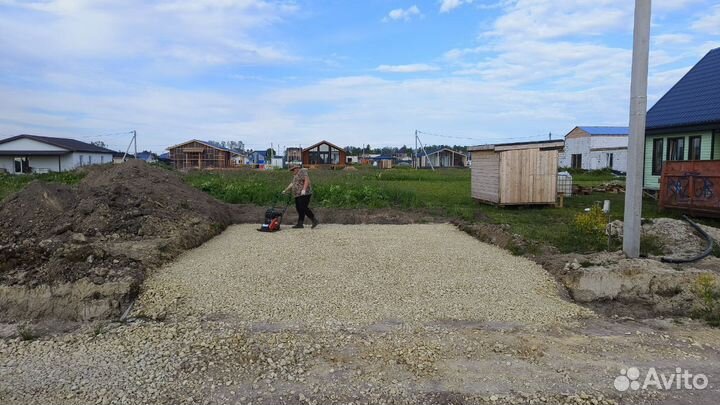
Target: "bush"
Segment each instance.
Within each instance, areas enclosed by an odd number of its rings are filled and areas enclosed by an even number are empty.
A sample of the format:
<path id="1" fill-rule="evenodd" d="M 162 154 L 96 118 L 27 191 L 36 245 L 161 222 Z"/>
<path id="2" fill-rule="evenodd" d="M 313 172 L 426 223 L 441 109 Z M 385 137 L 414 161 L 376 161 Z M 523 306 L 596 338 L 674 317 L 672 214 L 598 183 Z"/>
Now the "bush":
<path id="1" fill-rule="evenodd" d="M 608 222 L 607 216 L 599 205 L 595 205 L 587 212 L 583 212 L 576 215 L 574 223 L 577 230 L 582 233 L 591 236 L 604 240 L 606 236 L 606 230 Z"/>

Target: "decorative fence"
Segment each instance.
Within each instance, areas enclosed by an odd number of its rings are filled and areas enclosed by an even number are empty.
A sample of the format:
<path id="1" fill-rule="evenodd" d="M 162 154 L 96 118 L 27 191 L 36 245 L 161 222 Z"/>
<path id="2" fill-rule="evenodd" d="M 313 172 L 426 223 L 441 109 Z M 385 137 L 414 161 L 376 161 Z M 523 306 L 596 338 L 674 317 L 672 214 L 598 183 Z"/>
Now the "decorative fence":
<path id="1" fill-rule="evenodd" d="M 720 161 L 669 161 L 664 163 L 660 186 L 660 196 L 659 203 L 661 209 L 680 209 L 692 215 L 709 216 L 720 216 Z"/>

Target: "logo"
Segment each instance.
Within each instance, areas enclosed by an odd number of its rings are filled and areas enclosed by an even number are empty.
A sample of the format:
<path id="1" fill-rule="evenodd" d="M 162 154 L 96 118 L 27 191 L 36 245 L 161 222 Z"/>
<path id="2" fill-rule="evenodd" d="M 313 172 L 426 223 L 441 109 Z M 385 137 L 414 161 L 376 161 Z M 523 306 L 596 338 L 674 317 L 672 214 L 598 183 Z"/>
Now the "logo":
<path id="1" fill-rule="evenodd" d="M 667 374 L 663 373 L 658 373 L 654 367 L 650 367 L 645 375 L 644 379 L 641 379 L 641 371 L 636 367 L 621 370 L 620 375 L 615 378 L 614 383 L 615 389 L 621 392 L 643 390 L 654 388 L 658 390 L 701 390 L 706 388 L 709 382 L 706 374 L 693 374 L 688 371 L 680 368 L 676 368 L 674 373 Z"/>

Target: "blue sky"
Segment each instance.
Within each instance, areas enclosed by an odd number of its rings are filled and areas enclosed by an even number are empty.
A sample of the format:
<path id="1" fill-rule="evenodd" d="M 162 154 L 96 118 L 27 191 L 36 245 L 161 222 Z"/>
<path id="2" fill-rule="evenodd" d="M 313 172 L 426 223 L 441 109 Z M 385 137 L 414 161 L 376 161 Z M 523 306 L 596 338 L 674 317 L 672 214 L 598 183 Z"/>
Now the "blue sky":
<path id="1" fill-rule="evenodd" d="M 23 133 L 72 137 L 87 141 L 102 140 L 114 148 L 123 148 L 129 139 L 126 131 L 138 130 L 139 148 L 162 152 L 165 147 L 190 139 L 241 140 L 250 148 L 265 149 L 271 145 L 308 145 L 324 139 L 340 145 L 402 146 L 414 144 L 414 130 L 456 138 L 423 135 L 424 143 L 472 144 L 546 138 L 549 132 L 560 138 L 577 125 L 627 125 L 632 37 L 633 2 L 629 0 L 445 0 L 416 1 L 376 0 L 356 1 L 182 0 L 54 0 L 34 1 L 0 0 L 0 138 Z M 650 106 L 709 50 L 720 46 L 720 7 L 715 0 L 654 0 L 649 85 Z"/>

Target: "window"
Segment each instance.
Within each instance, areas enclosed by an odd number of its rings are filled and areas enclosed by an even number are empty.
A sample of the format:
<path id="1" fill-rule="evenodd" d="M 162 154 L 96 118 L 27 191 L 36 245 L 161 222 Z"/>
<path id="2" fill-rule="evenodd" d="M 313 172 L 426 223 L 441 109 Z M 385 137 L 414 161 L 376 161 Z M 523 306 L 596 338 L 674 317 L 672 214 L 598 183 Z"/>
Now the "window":
<path id="1" fill-rule="evenodd" d="M 652 165 L 652 175 L 661 175 L 662 170 L 662 166 L 663 158 L 662 160 L 663 152 L 663 138 L 653 140 Z"/>
<path id="2" fill-rule="evenodd" d="M 104 162 L 104 155 L 101 155 L 100 158 L 100 163 L 103 164 Z"/>
<path id="3" fill-rule="evenodd" d="M 92 155 L 89 155 L 88 158 L 88 164 L 91 165 L 92 165 Z"/>
<path id="4" fill-rule="evenodd" d="M 571 168 L 576 169 L 581 169 L 582 167 L 582 154 L 572 154 L 571 157 Z"/>
<path id="5" fill-rule="evenodd" d="M 84 157 L 83 155 L 79 155 L 79 165 L 82 166 L 84 165 Z"/>
<path id="6" fill-rule="evenodd" d="M 672 161 L 677 161 L 684 160 L 684 138 L 669 138 L 668 141 L 667 160 Z"/>
<path id="7" fill-rule="evenodd" d="M 608 153 L 608 167 L 612 169 L 613 168 L 614 158 L 614 154 L 612 153 Z"/>
<path id="8" fill-rule="evenodd" d="M 690 146 L 689 153 L 689 160 L 701 160 L 701 150 L 702 138 L 699 136 L 693 136 L 695 137 L 690 137 L 689 142 Z"/>

